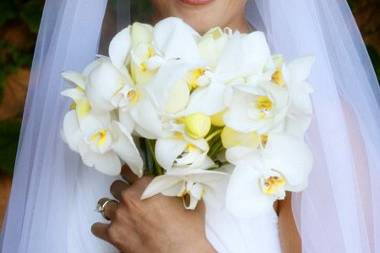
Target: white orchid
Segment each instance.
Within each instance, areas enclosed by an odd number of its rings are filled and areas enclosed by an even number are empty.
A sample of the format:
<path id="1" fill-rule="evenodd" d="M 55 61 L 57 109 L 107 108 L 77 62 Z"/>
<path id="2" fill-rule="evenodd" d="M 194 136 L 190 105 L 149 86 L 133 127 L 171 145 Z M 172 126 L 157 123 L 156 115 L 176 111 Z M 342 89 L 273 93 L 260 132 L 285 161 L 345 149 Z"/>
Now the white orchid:
<path id="1" fill-rule="evenodd" d="M 308 147 L 304 142 L 297 138 L 289 136 L 277 134 L 270 135 L 267 143 L 264 149 L 256 149 L 245 147 L 235 147 L 227 150 L 226 157 L 229 162 L 236 166 L 231 176 L 226 196 L 226 207 L 235 215 L 246 218 L 258 215 L 272 208 L 274 200 L 285 198 L 285 191 L 302 191 L 307 185 L 307 179 L 312 167 L 312 155 Z"/>
<path id="2" fill-rule="evenodd" d="M 218 207 L 221 206 L 223 195 L 223 189 L 226 183 L 227 175 L 222 172 L 206 170 L 216 165 L 209 159 L 205 159 L 203 163 L 196 168 L 185 168 L 175 169 L 167 171 L 165 175 L 159 176 L 153 179 L 153 180 L 148 186 L 142 196 L 142 200 L 151 197 L 160 193 L 167 196 L 171 196 L 182 197 L 186 209 L 195 209 L 199 201 L 203 199 L 206 205 L 214 206 Z"/>
<path id="3" fill-rule="evenodd" d="M 205 159 L 206 159 L 209 148 L 207 141 L 203 139 L 195 140 L 191 138 L 184 134 L 178 132 L 167 138 L 158 139 L 155 146 L 155 152 L 156 158 L 159 164 L 166 170 L 168 170 L 185 167 L 189 167 L 190 168 L 195 167 Z"/>
<path id="4" fill-rule="evenodd" d="M 128 98 L 124 96 L 123 91 L 134 85 L 133 84 L 132 79 L 127 72 L 117 69 L 111 62 L 108 58 L 103 57 L 98 60 L 98 64 L 94 66 L 88 75 L 86 86 L 86 93 L 92 106 L 94 110 L 107 111 L 111 111 L 115 109 L 123 106 L 128 103 Z"/>
<path id="5" fill-rule="evenodd" d="M 77 115 L 73 109 L 67 113 L 64 119 L 63 130 L 63 135 L 64 139 L 72 150 L 79 153 L 81 156 L 83 161 L 87 166 L 92 167 L 108 175 L 116 175 L 120 174 L 122 164 L 121 160 L 127 163 L 135 174 L 142 177 L 143 162 L 132 138 L 128 132 L 124 129 L 122 125 L 117 122 L 106 122 L 95 114 L 86 115 L 82 120 L 78 120 Z"/>
<path id="6" fill-rule="evenodd" d="M 97 67 L 100 62 L 96 61 L 86 68 L 83 74 L 72 72 L 68 72 L 62 73 L 65 79 L 77 85 L 77 88 L 68 89 L 62 92 L 63 95 L 74 100 L 72 107 L 73 109 L 65 115 L 63 127 L 63 135 L 64 139 L 72 150 L 80 154 L 84 163 L 88 166 L 93 167 L 106 174 L 115 175 L 119 174 L 121 169 L 121 163 L 120 158 L 129 165 L 136 174 L 140 176 L 142 175 L 143 162 L 130 134 L 120 123 L 113 121 L 112 115 L 107 112 L 94 110 L 87 96 L 86 84 L 87 80 L 87 75 Z"/>
<path id="7" fill-rule="evenodd" d="M 210 116 L 225 110 L 229 92 L 228 87 L 234 85 L 245 83 L 247 78 L 252 75 L 262 73 L 271 58 L 269 47 L 266 41 L 264 34 L 260 32 L 255 32 L 245 35 L 236 32 L 232 35 L 229 35 L 228 39 L 223 47 L 224 49 L 220 56 L 215 56 L 215 53 L 211 50 L 209 58 L 218 58 L 218 62 L 214 68 L 207 71 L 207 77 L 210 81 L 209 85 L 200 87 L 192 93 L 190 102 L 185 113 L 190 114 L 196 112 L 200 112 Z M 207 59 L 207 53 L 203 52 L 206 56 L 202 56 Z"/>
<path id="8" fill-rule="evenodd" d="M 224 121 L 227 126 L 237 131 L 246 133 L 255 131 L 261 134 L 269 132 L 282 127 L 285 118 L 287 114 L 289 102 L 289 95 L 287 91 L 270 83 L 262 83 L 261 85 L 251 86 L 243 85 L 234 87 L 232 97 L 228 103 L 229 105 L 228 109 L 224 115 Z"/>
<path id="9" fill-rule="evenodd" d="M 196 41 L 199 36 L 191 27 L 178 18 L 168 18 L 159 22 L 153 27 L 145 24 L 135 23 L 118 33 L 111 42 L 109 49 L 109 54 L 112 61 L 117 68 L 124 68 L 131 63 L 132 76 L 137 83 L 147 83 L 161 65 L 168 61 L 179 59 L 188 62 L 198 62 L 201 60 L 194 56 L 198 54 Z"/>
<path id="10" fill-rule="evenodd" d="M 220 58 L 227 43 L 231 33 L 230 29 L 227 33 L 220 28 L 221 27 L 217 27 L 211 29 L 202 36 L 198 42 L 199 52 L 202 58 L 210 68 L 215 69 L 218 64 Z"/>
<path id="11" fill-rule="evenodd" d="M 312 116 L 312 105 L 310 93 L 314 92 L 310 84 L 307 80 L 311 73 L 312 66 L 314 62 L 314 57 L 304 57 L 293 61 L 283 67 L 285 74 L 285 81 L 288 86 L 290 101 L 289 109 L 285 129 L 287 132 L 296 136 L 302 137 L 310 125 Z"/>

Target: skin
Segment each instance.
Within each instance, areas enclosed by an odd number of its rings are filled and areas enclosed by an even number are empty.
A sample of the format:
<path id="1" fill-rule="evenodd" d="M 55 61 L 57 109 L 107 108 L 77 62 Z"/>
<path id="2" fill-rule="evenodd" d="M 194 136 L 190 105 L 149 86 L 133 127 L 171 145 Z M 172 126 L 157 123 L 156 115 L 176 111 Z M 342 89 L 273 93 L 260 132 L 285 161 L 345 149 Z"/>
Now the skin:
<path id="1" fill-rule="evenodd" d="M 181 199 L 159 195 L 143 201 L 140 198 L 144 190 L 151 180 L 148 176 L 138 180 L 128 168 L 124 166 L 122 174 L 129 182 L 116 181 L 111 187 L 111 191 L 120 204 L 111 203 L 106 206 L 105 214 L 112 222 L 108 224 L 100 223 L 94 224 L 92 228 L 94 235 L 112 244 L 123 253 L 149 253 L 153 252 L 162 253 L 191 253 L 195 252 L 210 253 L 216 252 L 207 240 L 205 233 L 205 211 L 202 202 L 195 211 L 188 211 L 184 209 Z M 177 16 L 183 19 L 199 32 L 203 33 L 216 26 L 226 27 L 243 32 L 249 32 L 250 28 L 244 16 L 246 0 L 211 0 L 208 4 L 196 5 L 186 4 L 180 0 L 151 0 L 155 11 L 154 22 L 170 16 Z M 291 209 L 291 199 L 289 195 L 286 200 L 276 203 L 275 207 L 279 216 L 279 228 L 283 253 L 301 253 L 301 245 Z"/>
<path id="2" fill-rule="evenodd" d="M 155 21 L 158 21 L 164 18 L 171 16 L 179 17 L 192 26 L 196 30 L 201 33 L 203 33 L 216 26 L 225 27 L 229 27 L 234 30 L 239 30 L 242 32 L 246 32 L 250 30 L 249 26 L 245 18 L 244 11 L 247 0 L 213 0 L 206 4 L 200 5 L 192 5 L 186 4 L 179 0 L 150 0 L 155 10 Z"/>
<path id="3" fill-rule="evenodd" d="M 111 220 L 111 224 L 97 223 L 92 226 L 92 231 L 94 235 L 110 243 L 123 253 L 149 253 L 153 252 L 162 253 L 191 253 L 195 252 L 210 253 L 216 253 L 206 238 L 205 229 L 205 209 L 202 202 L 195 211 L 191 211 L 184 209 L 181 199 L 159 195 L 143 201 L 140 199 L 144 190 L 151 181 L 151 177 L 144 177 L 138 180 L 127 167 L 123 167 L 123 173 L 130 184 L 122 181 L 115 181 L 111 187 L 111 193 L 120 202 L 106 205 L 105 210 L 105 216 Z"/>

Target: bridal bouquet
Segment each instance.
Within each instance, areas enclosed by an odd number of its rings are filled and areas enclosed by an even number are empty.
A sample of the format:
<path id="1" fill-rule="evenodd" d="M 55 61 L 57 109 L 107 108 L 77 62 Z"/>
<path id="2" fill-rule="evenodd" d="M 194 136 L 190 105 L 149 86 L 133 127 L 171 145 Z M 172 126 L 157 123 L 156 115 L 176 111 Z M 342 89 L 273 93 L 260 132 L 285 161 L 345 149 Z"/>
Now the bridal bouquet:
<path id="1" fill-rule="evenodd" d="M 63 137 L 72 150 L 79 153 L 84 164 L 110 175 L 118 175 L 125 162 L 137 176 L 150 175 L 155 177 L 143 194 L 143 199 L 159 194 L 181 197 L 186 208 L 193 210 L 201 199 L 207 205 L 226 208 L 235 215 L 242 217 L 251 217 L 271 208 L 275 200 L 285 198 L 285 191 L 300 191 L 305 188 L 312 165 L 312 155 L 304 140 L 304 134 L 310 124 L 312 113 L 310 94 L 312 90 L 307 80 L 314 58 L 308 57 L 286 63 L 281 55 L 272 55 L 263 32 L 241 33 L 216 27 L 203 35 L 199 34 L 179 18 L 166 18 L 153 27 L 147 24 L 135 23 L 118 33 L 110 43 L 109 57 L 100 56 L 80 73 L 68 71 L 63 73 L 63 77 L 75 86 L 61 93 L 74 101 L 63 122 Z"/>

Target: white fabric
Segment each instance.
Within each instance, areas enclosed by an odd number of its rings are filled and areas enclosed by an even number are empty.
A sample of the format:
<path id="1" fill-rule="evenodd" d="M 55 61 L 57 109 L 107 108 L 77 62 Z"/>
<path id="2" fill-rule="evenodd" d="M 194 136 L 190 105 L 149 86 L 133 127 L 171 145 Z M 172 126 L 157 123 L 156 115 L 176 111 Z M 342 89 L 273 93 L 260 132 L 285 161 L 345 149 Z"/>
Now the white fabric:
<path id="1" fill-rule="evenodd" d="M 308 140 L 314 152 L 316 162 L 308 190 L 293 199 L 293 206 L 303 242 L 303 252 L 311 253 L 348 252 L 359 253 L 380 252 L 379 239 L 380 187 L 380 161 L 376 151 L 380 149 L 380 94 L 376 78 L 361 37 L 345 0 L 256 0 L 249 3 L 247 14 L 254 27 L 266 32 L 273 49 L 284 54 L 289 59 L 307 54 L 314 54 L 317 60 L 311 79 L 315 89 L 313 100 L 315 116 Z M 98 48 L 103 17 L 107 0 L 46 0 L 45 8 L 35 55 L 14 177 L 14 182 L 0 249 L 1 253 L 49 253 L 118 252 L 90 235 L 89 228 L 99 217 L 93 208 L 99 198 L 108 195 L 108 187 L 113 179 L 84 167 L 77 155 L 71 152 L 61 140 L 59 131 L 63 114 L 68 108 L 67 101 L 58 94 L 65 88 L 60 76 L 61 71 L 71 69 L 80 70 L 92 59 Z M 209 210 L 207 214 L 207 235 L 220 252 L 259 252 L 274 253 L 279 252 L 277 218 L 273 212 L 256 220 L 237 220 L 223 212 Z M 104 34 L 104 44 L 110 34 Z M 120 8 L 119 13 L 129 14 Z M 125 4 L 128 0 L 119 0 Z"/>

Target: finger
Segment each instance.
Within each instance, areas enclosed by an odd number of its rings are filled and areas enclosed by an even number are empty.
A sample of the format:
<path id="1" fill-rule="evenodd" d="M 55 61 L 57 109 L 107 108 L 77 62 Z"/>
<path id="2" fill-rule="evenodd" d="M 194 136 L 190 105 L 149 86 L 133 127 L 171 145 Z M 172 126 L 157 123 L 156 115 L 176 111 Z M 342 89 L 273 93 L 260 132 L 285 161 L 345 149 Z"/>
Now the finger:
<path id="1" fill-rule="evenodd" d="M 128 166 L 129 165 L 125 165 L 122 167 L 121 174 L 121 175 L 125 181 L 126 180 L 128 183 L 132 184 L 140 178 L 132 172 Z"/>
<path id="2" fill-rule="evenodd" d="M 118 180 L 114 182 L 113 182 L 110 188 L 110 190 L 113 196 L 120 201 L 122 196 L 122 192 L 126 190 L 129 186 L 128 184 L 123 181 L 119 180 Z"/>
<path id="3" fill-rule="evenodd" d="M 105 241 L 111 242 L 110 241 L 110 239 L 108 235 L 108 231 L 110 224 L 98 223 L 94 223 L 91 228 L 91 232 L 97 237 Z"/>
<path id="4" fill-rule="evenodd" d="M 115 214 L 119 204 L 115 201 L 109 201 L 104 207 L 104 217 L 109 220 L 113 220 L 115 216 Z"/>

